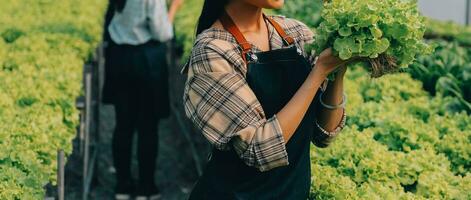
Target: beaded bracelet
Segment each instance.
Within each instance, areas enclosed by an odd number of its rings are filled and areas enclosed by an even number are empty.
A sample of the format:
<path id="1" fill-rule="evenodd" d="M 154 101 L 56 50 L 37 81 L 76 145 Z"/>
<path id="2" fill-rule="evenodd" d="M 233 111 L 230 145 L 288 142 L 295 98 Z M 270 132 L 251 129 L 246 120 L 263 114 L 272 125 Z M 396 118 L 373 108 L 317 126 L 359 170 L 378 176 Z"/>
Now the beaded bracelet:
<path id="1" fill-rule="evenodd" d="M 329 105 L 323 102 L 322 98 L 324 93 L 321 93 L 319 99 L 322 106 L 328 109 L 334 110 L 340 108 L 345 108 L 346 103 L 347 99 L 346 100 L 346 95 L 347 94 L 343 93 L 342 102 L 338 105 Z"/>
<path id="2" fill-rule="evenodd" d="M 334 137 L 339 134 L 341 130 L 345 127 L 346 123 L 346 114 L 345 109 L 343 112 L 341 121 L 335 130 L 330 132 L 326 130 L 319 124 L 317 120 L 315 122 L 316 125 L 319 130 L 324 134 L 330 137 Z"/>

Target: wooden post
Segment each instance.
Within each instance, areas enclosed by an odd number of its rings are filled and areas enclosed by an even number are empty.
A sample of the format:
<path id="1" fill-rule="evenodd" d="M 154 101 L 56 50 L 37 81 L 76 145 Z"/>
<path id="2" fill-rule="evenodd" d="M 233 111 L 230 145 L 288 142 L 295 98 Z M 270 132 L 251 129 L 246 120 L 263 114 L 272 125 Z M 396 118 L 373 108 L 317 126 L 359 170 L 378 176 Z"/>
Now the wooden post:
<path id="1" fill-rule="evenodd" d="M 466 14 L 465 18 L 466 17 L 465 21 L 466 25 L 470 25 L 471 15 L 471 0 L 466 0 Z"/>
<path id="2" fill-rule="evenodd" d="M 65 158 L 64 151 L 62 150 L 58 150 L 57 157 L 57 192 L 58 200 L 64 200 L 64 195 L 65 187 L 64 189 L 65 174 L 64 170 L 65 164 Z"/>
<path id="3" fill-rule="evenodd" d="M 92 79 L 91 66 L 87 64 L 85 71 L 85 121 L 84 142 L 83 165 L 83 169 L 82 173 L 83 175 L 82 179 L 83 187 L 83 195 L 81 199 L 86 200 L 88 196 L 88 192 L 87 189 L 88 187 L 87 182 L 87 178 L 89 174 L 88 170 L 89 166 L 90 144 L 90 135 L 92 115 L 91 109 L 92 99 Z"/>

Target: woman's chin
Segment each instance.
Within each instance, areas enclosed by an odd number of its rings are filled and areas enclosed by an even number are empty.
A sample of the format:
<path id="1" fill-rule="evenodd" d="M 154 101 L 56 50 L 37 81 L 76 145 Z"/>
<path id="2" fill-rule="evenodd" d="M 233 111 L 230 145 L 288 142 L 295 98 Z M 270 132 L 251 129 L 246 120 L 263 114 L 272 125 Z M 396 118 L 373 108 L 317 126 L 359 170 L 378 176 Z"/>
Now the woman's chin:
<path id="1" fill-rule="evenodd" d="M 271 8 L 269 9 L 281 9 L 284 5 L 284 0 L 270 0 L 270 4 Z"/>
<path id="2" fill-rule="evenodd" d="M 284 4 L 284 0 L 242 0 L 245 1 L 247 3 L 251 4 L 257 7 L 267 9 L 278 9 L 282 8 Z"/>

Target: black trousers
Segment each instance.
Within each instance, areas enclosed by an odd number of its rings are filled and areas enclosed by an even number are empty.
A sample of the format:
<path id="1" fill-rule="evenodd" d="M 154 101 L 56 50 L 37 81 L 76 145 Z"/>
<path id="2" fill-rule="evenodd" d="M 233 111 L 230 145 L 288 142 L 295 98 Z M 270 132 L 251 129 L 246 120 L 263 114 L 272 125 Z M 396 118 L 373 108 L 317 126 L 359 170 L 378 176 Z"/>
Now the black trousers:
<path id="1" fill-rule="evenodd" d="M 158 150 L 158 123 L 160 119 L 168 116 L 169 112 L 167 64 L 165 59 L 166 51 L 165 45 L 161 43 L 150 41 L 148 43 L 136 46 L 126 45 L 118 45 L 111 43 L 106 52 L 105 83 L 103 94 L 106 103 L 111 103 L 115 106 L 116 116 L 116 125 L 113 137 L 113 142 L 112 146 L 114 163 L 116 169 L 118 184 L 128 183 L 131 179 L 131 162 L 133 139 L 134 134 L 137 133 L 137 150 L 139 174 L 139 184 L 143 187 L 150 187 L 154 186 L 154 174 Z"/>
<path id="2" fill-rule="evenodd" d="M 114 164 L 117 171 L 117 178 L 118 184 L 127 182 L 131 180 L 131 163 L 133 136 L 137 131 L 137 149 L 139 176 L 139 184 L 148 187 L 154 186 L 154 175 L 158 150 L 158 124 L 159 118 L 153 107 L 157 103 L 147 96 L 145 88 L 136 88 L 135 95 L 129 95 L 118 97 L 115 104 L 116 118 L 116 126 L 113 139 L 113 154 Z"/>

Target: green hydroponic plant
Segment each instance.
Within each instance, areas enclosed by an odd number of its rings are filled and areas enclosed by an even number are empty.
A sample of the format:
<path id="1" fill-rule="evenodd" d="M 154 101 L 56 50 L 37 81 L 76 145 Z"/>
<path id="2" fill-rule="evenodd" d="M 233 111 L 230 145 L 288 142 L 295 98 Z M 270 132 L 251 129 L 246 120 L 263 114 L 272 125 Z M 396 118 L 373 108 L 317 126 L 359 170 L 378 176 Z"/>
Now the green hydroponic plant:
<path id="1" fill-rule="evenodd" d="M 372 77 L 379 77 L 387 73 L 393 72 L 412 63 L 417 55 L 430 53 L 433 49 L 423 41 L 423 37 L 425 30 L 424 19 L 418 11 L 416 0 L 333 0 L 324 2 L 324 8 L 322 12 L 322 21 L 318 27 L 315 42 L 306 48 L 320 52 L 332 46 L 335 54 L 343 60 L 355 59 L 365 61 L 369 67 Z"/>

